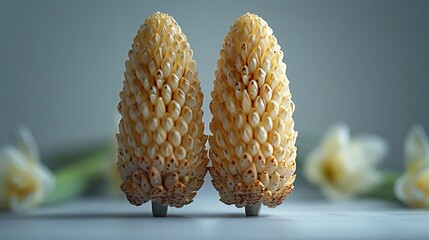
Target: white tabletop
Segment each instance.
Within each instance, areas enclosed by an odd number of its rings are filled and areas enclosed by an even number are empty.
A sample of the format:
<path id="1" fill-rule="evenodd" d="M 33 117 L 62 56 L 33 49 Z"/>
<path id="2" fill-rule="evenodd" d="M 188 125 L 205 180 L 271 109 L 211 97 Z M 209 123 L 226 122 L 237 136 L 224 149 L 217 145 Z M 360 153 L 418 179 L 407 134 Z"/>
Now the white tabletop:
<path id="1" fill-rule="evenodd" d="M 261 217 L 245 217 L 243 208 L 239 209 L 219 202 L 216 193 L 208 182 L 192 204 L 179 209 L 169 207 L 168 218 L 153 218 L 151 214 L 151 208 L 149 203 L 139 207 L 132 206 L 123 199 L 95 198 L 74 200 L 64 203 L 42 207 L 27 215 L 0 214 L 0 239 L 4 240 L 9 239 L 104 239 L 217 239 L 295 239 L 299 238 L 312 239 L 320 238 L 337 239 L 429 239 L 429 210 L 417 210 L 404 208 L 399 204 L 388 202 L 372 200 L 360 200 L 338 203 L 328 203 L 316 194 L 297 189 L 284 204 L 275 209 L 262 208 Z"/>

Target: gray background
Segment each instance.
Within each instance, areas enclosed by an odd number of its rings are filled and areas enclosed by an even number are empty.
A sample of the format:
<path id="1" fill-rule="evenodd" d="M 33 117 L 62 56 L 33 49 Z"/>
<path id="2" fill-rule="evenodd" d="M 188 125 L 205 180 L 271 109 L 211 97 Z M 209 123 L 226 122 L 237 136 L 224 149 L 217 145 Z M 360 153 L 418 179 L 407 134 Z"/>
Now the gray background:
<path id="1" fill-rule="evenodd" d="M 236 18 L 247 12 L 253 12 L 264 18 L 270 25 L 284 50 L 293 97 L 296 104 L 295 120 L 299 135 L 317 139 L 333 123 L 343 121 L 350 125 L 353 133 L 375 133 L 387 139 L 391 147 L 388 159 L 383 163 L 386 168 L 398 169 L 402 168 L 402 145 L 406 134 L 413 124 L 420 123 L 429 131 L 428 75 L 429 71 L 429 2 L 418 1 L 198 1 L 8 1 L 0 0 L 0 145 L 8 143 L 15 128 L 21 124 L 29 125 L 44 154 L 71 146 L 82 146 L 109 138 L 115 130 L 115 114 L 123 79 L 124 63 L 133 38 L 140 25 L 148 15 L 156 11 L 166 12 L 176 19 L 187 36 L 192 48 L 206 98 L 204 103 L 206 128 L 211 116 L 208 110 L 209 94 L 213 86 L 214 72 L 223 39 Z"/>

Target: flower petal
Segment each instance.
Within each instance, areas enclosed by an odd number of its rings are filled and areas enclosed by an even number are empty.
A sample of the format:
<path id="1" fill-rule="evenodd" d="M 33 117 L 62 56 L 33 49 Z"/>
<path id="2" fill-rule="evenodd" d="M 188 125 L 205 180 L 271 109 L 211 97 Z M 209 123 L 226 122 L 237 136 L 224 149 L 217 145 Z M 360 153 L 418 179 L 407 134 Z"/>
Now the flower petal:
<path id="1" fill-rule="evenodd" d="M 350 140 L 350 133 L 349 129 L 347 125 L 343 123 L 339 123 L 330 128 L 323 138 L 322 142 L 322 146 L 325 150 L 326 151 L 330 152 L 331 151 L 337 151 L 343 147 L 348 145 L 348 144 Z"/>
<path id="2" fill-rule="evenodd" d="M 413 179 L 414 181 L 414 188 L 416 193 L 415 194 L 415 198 L 419 203 L 419 207 L 429 207 L 429 164 L 427 164 L 421 168 L 417 173 Z"/>
<path id="3" fill-rule="evenodd" d="M 41 195 L 40 201 L 42 201 L 44 196 L 52 190 L 55 184 L 55 177 L 51 171 L 47 168 L 44 166 L 40 165 L 37 170 L 40 183 L 40 189 L 39 191 Z"/>
<path id="4" fill-rule="evenodd" d="M 412 128 L 410 132 L 409 132 L 405 141 L 405 159 L 407 163 L 414 162 L 412 161 L 424 160 L 429 161 L 429 143 L 428 138 L 423 127 L 422 127 L 418 125 Z"/>
<path id="5" fill-rule="evenodd" d="M 5 187 L 6 179 L 10 170 L 14 164 L 14 162 L 20 161 L 19 159 L 22 154 L 14 147 L 10 146 L 5 146 L 0 149 L 0 209 L 3 209 L 8 207 L 7 197 L 5 191 L 6 185 Z"/>
<path id="6" fill-rule="evenodd" d="M 322 186 L 321 189 L 323 193 L 329 200 L 336 201 L 342 201 L 347 199 L 351 197 L 352 193 L 349 191 L 343 191 L 330 185 L 324 185 L 326 186 Z"/>
<path id="7" fill-rule="evenodd" d="M 13 212 L 22 213 L 28 212 L 34 205 L 34 197 L 35 193 L 30 193 L 32 194 L 29 194 L 23 198 L 21 198 L 21 199 L 15 196 L 11 196 L 9 200 L 9 206 L 10 208 Z"/>
<path id="8" fill-rule="evenodd" d="M 304 164 L 304 175 L 310 183 L 317 184 L 321 182 L 325 179 L 321 174 L 322 174 L 321 165 L 323 159 L 325 158 L 324 153 L 320 148 L 317 148 L 310 152 Z"/>
<path id="9" fill-rule="evenodd" d="M 3 146 L 0 150 L 0 180 L 1 180 L 4 175 L 10 168 L 14 161 L 19 161 L 22 155 L 15 147 L 9 146 Z M 0 181 L 0 184 L 3 182 L 4 181 Z"/>
<path id="10" fill-rule="evenodd" d="M 34 142 L 34 140 L 28 130 L 21 129 L 18 136 L 18 143 L 19 149 L 11 146 L 6 146 L 0 149 L 0 209 L 10 210 L 16 212 L 24 212 L 41 203 L 48 191 L 52 189 L 54 182 L 54 177 L 48 168 L 42 165 L 39 160 L 37 147 Z"/>
<path id="11" fill-rule="evenodd" d="M 406 186 L 407 184 L 410 180 L 410 176 L 406 175 L 404 175 L 399 178 L 396 181 L 394 185 L 394 193 L 395 195 L 402 203 L 407 204 L 408 202 L 408 197 L 406 197 L 410 194 L 406 192 L 407 186 Z"/>
<path id="12" fill-rule="evenodd" d="M 352 151 L 352 154 L 359 156 L 361 161 L 366 164 L 373 165 L 377 164 L 382 161 L 387 154 L 388 150 L 388 146 L 387 142 L 383 139 L 379 137 L 374 135 L 367 134 L 365 135 L 360 135 L 355 137 L 351 140 L 350 151 Z"/>
<path id="13" fill-rule="evenodd" d="M 3 146 L 0 151 L 0 208 L 5 209 L 10 207 L 10 195 L 7 191 L 8 187 L 7 185 L 9 182 L 17 180 L 10 177 L 15 175 L 11 175 L 16 169 L 20 169 L 25 168 L 26 162 L 26 156 L 22 153 L 16 148 L 11 146 Z"/>
<path id="14" fill-rule="evenodd" d="M 38 148 L 34 138 L 30 131 L 27 127 L 20 127 L 17 134 L 17 146 L 19 150 L 27 156 L 28 160 L 39 162 L 40 156 Z"/>
<path id="15" fill-rule="evenodd" d="M 335 125 L 327 132 L 319 146 L 309 154 L 306 160 L 304 168 L 304 174 L 309 182 L 319 187 L 324 194 L 330 199 L 342 199 L 349 198 L 370 191 L 380 184 L 381 174 L 375 167 L 386 155 L 388 147 L 387 143 L 382 139 L 373 135 L 362 135 L 356 138 L 350 138 L 350 133 L 347 125 L 341 123 Z"/>

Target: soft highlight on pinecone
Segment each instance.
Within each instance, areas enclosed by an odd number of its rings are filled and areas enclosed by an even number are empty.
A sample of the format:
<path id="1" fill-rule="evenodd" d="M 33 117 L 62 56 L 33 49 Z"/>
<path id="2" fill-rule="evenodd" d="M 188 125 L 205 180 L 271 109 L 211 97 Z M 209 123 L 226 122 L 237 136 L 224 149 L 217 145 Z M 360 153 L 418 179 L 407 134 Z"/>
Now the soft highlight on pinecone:
<path id="1" fill-rule="evenodd" d="M 203 102 L 203 95 L 197 75 L 196 63 L 192 58 L 193 54 L 186 37 L 175 20 L 166 14 L 157 12 L 149 17 L 140 28 L 128 54 L 129 58 L 125 63 L 126 70 L 118 110 L 122 117 L 119 124 L 118 145 L 118 161 L 117 166 L 123 181 L 121 188 L 132 205 L 140 205 L 150 200 L 166 205 L 177 207 L 190 203 L 203 183 L 203 179 L 206 173 L 208 160 L 205 144 L 207 140 L 207 136 L 203 134 L 204 128 L 202 121 L 203 113 L 201 109 Z"/>
<path id="2" fill-rule="evenodd" d="M 295 145 L 297 133 L 294 129 L 294 123 L 292 116 L 295 106 L 291 99 L 289 84 L 286 74 L 286 64 L 282 62 L 283 54 L 271 29 L 265 21 L 256 15 L 247 13 L 236 20 L 226 37 L 221 51 L 214 83 L 214 89 L 211 94 L 212 100 L 210 104 L 210 108 L 213 118 L 210 124 L 210 129 L 213 135 L 209 137 L 210 149 L 210 157 L 212 164 L 209 171 L 213 179 L 212 183 L 220 195 L 220 200 L 226 204 L 234 204 L 239 207 L 261 203 L 269 207 L 275 207 L 282 203 L 288 194 L 292 193 L 296 166 L 296 149 Z"/>

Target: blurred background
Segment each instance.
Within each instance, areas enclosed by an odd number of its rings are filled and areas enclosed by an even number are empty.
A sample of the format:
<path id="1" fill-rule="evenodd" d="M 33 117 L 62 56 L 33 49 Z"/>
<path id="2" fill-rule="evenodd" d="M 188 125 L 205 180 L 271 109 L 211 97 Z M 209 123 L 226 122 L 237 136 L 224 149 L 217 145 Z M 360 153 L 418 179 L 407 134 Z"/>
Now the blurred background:
<path id="1" fill-rule="evenodd" d="M 296 106 L 295 118 L 296 128 L 300 133 L 299 141 L 318 139 L 329 126 L 338 121 L 349 123 L 352 133 L 374 133 L 386 139 L 390 146 L 390 152 L 382 167 L 386 169 L 401 170 L 403 160 L 403 141 L 411 126 L 419 123 L 429 130 L 429 2 L 425 1 L 201 1 L 115 1 L 111 0 L 75 1 L 10 1 L 0 0 L 0 145 L 7 144 L 18 125 L 27 125 L 32 131 L 44 157 L 71 147 L 78 148 L 110 140 L 117 129 L 116 109 L 123 80 L 124 64 L 134 36 L 146 17 L 157 11 L 167 12 L 177 20 L 191 45 L 205 96 L 204 108 L 207 133 L 211 115 L 208 109 L 216 65 L 223 39 L 237 17 L 247 12 L 257 13 L 268 22 L 283 49 L 293 96 Z"/>

